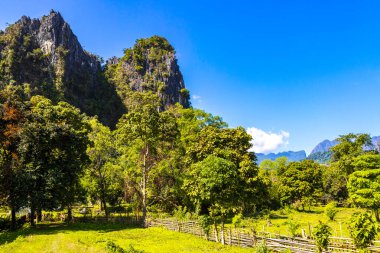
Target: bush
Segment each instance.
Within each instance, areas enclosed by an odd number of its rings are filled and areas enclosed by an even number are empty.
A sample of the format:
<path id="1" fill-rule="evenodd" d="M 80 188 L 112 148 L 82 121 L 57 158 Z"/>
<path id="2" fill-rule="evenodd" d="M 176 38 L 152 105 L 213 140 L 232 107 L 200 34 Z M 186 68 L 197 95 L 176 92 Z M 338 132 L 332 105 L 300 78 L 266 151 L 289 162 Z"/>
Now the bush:
<path id="1" fill-rule="evenodd" d="M 370 213 L 354 213 L 351 219 L 349 229 L 350 227 L 350 233 L 356 247 L 357 248 L 363 251 L 369 246 L 370 246 L 372 242 L 377 234 L 378 230 L 378 226 L 376 221 Z"/>
<path id="2" fill-rule="evenodd" d="M 328 225 L 323 223 L 320 220 L 319 223 L 315 228 L 314 226 L 314 231 L 313 233 L 315 240 L 317 248 L 317 252 L 322 253 L 323 248 L 325 250 L 328 250 L 329 238 L 332 234 L 331 229 Z"/>
<path id="3" fill-rule="evenodd" d="M 260 244 L 255 247 L 255 253 L 268 253 L 272 251 L 267 247 L 268 246 L 264 243 L 266 242 L 264 242 Z"/>
<path id="4" fill-rule="evenodd" d="M 333 221 L 334 220 L 337 213 L 338 213 L 338 209 L 336 208 L 337 204 L 336 202 L 332 202 L 328 203 L 325 207 L 324 211 L 325 215 L 329 218 L 329 220 Z"/>
<path id="5" fill-rule="evenodd" d="M 243 218 L 241 213 L 240 213 L 236 215 L 235 215 L 232 220 L 232 224 L 233 224 L 235 228 L 239 228 L 241 226 L 242 222 L 242 218 Z"/>
<path id="6" fill-rule="evenodd" d="M 290 232 L 292 236 L 293 237 L 295 237 L 300 234 L 297 233 L 297 231 L 300 227 L 300 224 L 292 219 L 290 219 L 284 223 L 287 225 L 289 233 Z"/>
<path id="7" fill-rule="evenodd" d="M 106 246 L 107 252 L 112 253 L 125 253 L 126 251 L 122 248 L 113 242 L 112 241 L 108 241 Z"/>
<path id="8" fill-rule="evenodd" d="M 207 238 L 208 238 L 210 230 L 211 230 L 212 220 L 209 216 L 205 215 L 202 215 L 198 217 L 198 222 Z"/>
<path id="9" fill-rule="evenodd" d="M 129 248 L 126 250 L 125 250 L 113 242 L 108 240 L 106 248 L 107 252 L 112 253 L 144 253 L 144 251 L 143 250 L 139 250 L 135 249 L 132 245 L 129 245 Z"/>
<path id="10" fill-rule="evenodd" d="M 180 206 L 175 210 L 174 211 L 173 215 L 178 221 L 182 221 L 186 219 L 184 218 L 187 218 L 187 209 L 186 205 L 185 207 Z"/>

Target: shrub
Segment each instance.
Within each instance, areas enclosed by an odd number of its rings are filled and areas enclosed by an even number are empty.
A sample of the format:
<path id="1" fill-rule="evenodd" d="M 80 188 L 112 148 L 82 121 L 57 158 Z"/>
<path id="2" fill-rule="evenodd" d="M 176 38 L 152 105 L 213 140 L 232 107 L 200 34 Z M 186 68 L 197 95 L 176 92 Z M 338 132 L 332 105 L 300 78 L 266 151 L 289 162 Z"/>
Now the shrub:
<path id="1" fill-rule="evenodd" d="M 208 238 L 208 236 L 211 229 L 212 221 L 210 217 L 206 215 L 202 215 L 198 217 L 198 222 L 201 227 L 203 229 L 204 235 L 205 233 L 207 240 Z"/>
<path id="2" fill-rule="evenodd" d="M 112 253 L 125 253 L 125 250 L 113 242 L 112 241 L 108 241 L 106 246 L 107 252 Z"/>
<path id="3" fill-rule="evenodd" d="M 255 247 L 255 253 L 268 253 L 272 251 L 267 247 L 268 246 L 264 243 L 266 242 L 264 242 L 260 244 Z"/>
<path id="4" fill-rule="evenodd" d="M 350 227 L 350 233 L 356 247 L 357 248 L 365 252 L 366 252 L 366 248 L 371 245 L 372 242 L 377 234 L 378 230 L 378 226 L 376 221 L 373 217 L 372 214 L 366 212 L 366 213 L 354 213 L 351 219 L 349 229 Z"/>
<path id="5" fill-rule="evenodd" d="M 297 231 L 300 227 L 300 224 L 292 219 L 290 219 L 284 223 L 287 225 L 288 229 L 288 231 L 291 233 L 292 237 L 296 237 L 298 235 Z"/>
<path id="6" fill-rule="evenodd" d="M 106 246 L 107 252 L 112 253 L 144 253 L 144 251 L 142 250 L 138 250 L 136 249 L 131 245 L 128 246 L 130 247 L 126 250 L 125 250 L 113 242 L 112 241 L 108 241 Z"/>
<path id="7" fill-rule="evenodd" d="M 240 213 L 236 215 L 235 215 L 232 220 L 232 223 L 236 229 L 237 228 L 240 227 L 242 222 L 242 214 Z"/>
<path id="8" fill-rule="evenodd" d="M 329 238 L 332 234 L 331 229 L 328 225 L 323 223 L 320 220 L 319 223 L 315 228 L 314 226 L 314 231 L 313 233 L 315 240 L 317 248 L 317 252 L 322 253 L 323 248 L 325 250 L 328 250 Z"/>
<path id="9" fill-rule="evenodd" d="M 333 221 L 334 220 L 337 213 L 338 213 L 338 209 L 336 208 L 337 204 L 336 202 L 332 202 L 328 203 L 325 207 L 324 211 L 325 215 L 329 218 L 329 220 Z"/>
<path id="10" fill-rule="evenodd" d="M 187 208 L 186 206 L 184 207 L 180 206 L 174 211 L 173 216 L 179 221 L 185 220 L 185 219 L 187 216 Z"/>

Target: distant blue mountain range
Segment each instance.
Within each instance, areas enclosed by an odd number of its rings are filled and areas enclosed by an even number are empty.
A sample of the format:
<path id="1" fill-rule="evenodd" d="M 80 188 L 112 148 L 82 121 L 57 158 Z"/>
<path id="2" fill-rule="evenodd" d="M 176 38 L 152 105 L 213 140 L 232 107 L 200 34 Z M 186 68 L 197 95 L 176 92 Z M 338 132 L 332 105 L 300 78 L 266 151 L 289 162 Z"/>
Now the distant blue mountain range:
<path id="1" fill-rule="evenodd" d="M 262 153 L 256 153 L 257 159 L 257 163 L 260 164 L 264 159 L 274 160 L 279 157 L 287 157 L 289 161 L 300 161 L 307 158 L 316 161 L 320 163 L 328 163 L 331 157 L 331 153 L 330 148 L 338 144 L 338 142 L 334 140 L 330 141 L 331 140 L 324 140 L 315 146 L 311 152 L 309 156 L 306 156 L 306 152 L 304 150 L 298 151 L 289 151 L 285 152 L 264 154 Z M 372 142 L 375 147 L 380 143 L 380 136 L 372 136 Z M 369 148 L 364 147 L 365 150 Z"/>
<path id="2" fill-rule="evenodd" d="M 274 160 L 279 157 L 287 157 L 289 161 L 298 161 L 302 160 L 306 158 L 306 153 L 303 149 L 302 151 L 291 151 L 276 153 L 278 154 L 272 153 L 268 154 L 256 153 L 257 159 L 257 163 L 260 164 L 261 162 L 262 161 L 268 159 L 270 160 Z"/>
<path id="3" fill-rule="evenodd" d="M 324 140 L 315 146 L 315 148 L 311 151 L 310 155 L 314 154 L 315 153 L 320 153 L 329 151 L 331 147 L 332 147 L 339 143 L 335 140 L 329 141 L 331 140 Z M 376 147 L 378 144 L 380 140 L 380 136 L 375 136 L 371 138 L 372 144 Z M 364 147 L 364 149 L 369 149 L 365 147 Z"/>

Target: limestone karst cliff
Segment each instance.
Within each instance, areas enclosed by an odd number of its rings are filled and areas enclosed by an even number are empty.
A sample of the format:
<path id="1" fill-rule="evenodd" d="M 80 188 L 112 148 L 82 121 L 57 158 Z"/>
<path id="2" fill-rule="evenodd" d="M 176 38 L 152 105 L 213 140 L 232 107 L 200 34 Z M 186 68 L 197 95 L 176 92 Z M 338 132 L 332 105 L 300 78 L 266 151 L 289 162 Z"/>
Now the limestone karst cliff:
<path id="1" fill-rule="evenodd" d="M 76 106 L 89 115 L 97 115 L 102 122 L 113 127 L 121 115 L 127 111 L 126 98 L 133 92 L 151 91 L 157 94 L 161 101 L 162 109 L 166 109 L 169 105 L 179 102 L 185 107 L 189 107 L 189 94 L 185 88 L 183 78 L 176 60 L 174 49 L 165 38 L 155 36 L 151 38 L 138 40 L 133 48 L 126 50 L 124 56 L 120 58 L 114 57 L 107 61 L 106 66 L 101 66 L 100 58 L 84 50 L 68 24 L 59 12 L 51 11 L 50 14 L 39 19 L 33 19 L 24 16 L 18 21 L 0 32 L 0 87 L 10 84 L 15 85 L 21 85 L 33 95 L 41 94 L 55 101 L 64 100 Z"/>

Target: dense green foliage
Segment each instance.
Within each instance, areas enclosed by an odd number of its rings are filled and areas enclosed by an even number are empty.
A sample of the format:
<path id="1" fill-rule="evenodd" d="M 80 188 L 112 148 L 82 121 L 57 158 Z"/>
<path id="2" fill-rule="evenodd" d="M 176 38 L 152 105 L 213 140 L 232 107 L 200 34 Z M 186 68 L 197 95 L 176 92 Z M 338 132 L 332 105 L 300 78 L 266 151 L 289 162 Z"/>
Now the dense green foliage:
<path id="1" fill-rule="evenodd" d="M 26 205 L 30 207 L 33 215 L 36 209 L 40 214 L 41 209 L 49 210 L 61 206 L 70 208 L 80 195 L 80 178 L 84 167 L 87 163 L 88 159 L 85 152 L 88 142 L 88 136 L 89 128 L 82 114 L 74 107 L 64 102 L 55 105 L 49 100 L 39 95 L 23 101 L 26 96 L 20 96 L 16 93 L 23 93 L 16 88 L 7 87 L 2 94 L 4 98 L 1 109 L 4 121 L 2 122 L 3 132 L 1 151 L 3 164 L 1 172 L 3 176 L 1 195 L 12 211 L 12 219 L 14 224 L 15 220 L 14 213 L 21 207 Z M 12 98 L 12 103 L 7 99 Z M 32 215 L 32 225 L 34 220 Z"/>
<path id="2" fill-rule="evenodd" d="M 335 207 L 337 207 L 337 203 L 333 201 L 333 202 L 328 203 L 325 207 L 324 214 L 325 212 L 325 214 L 329 219 L 329 220 L 333 221 L 334 220 L 336 215 L 338 211 L 339 210 Z"/>
<path id="3" fill-rule="evenodd" d="M 85 175 L 82 179 L 82 183 L 89 195 L 89 197 L 92 202 L 96 202 L 96 200 L 100 200 L 101 204 L 101 210 L 105 211 L 106 216 L 108 216 L 107 202 L 113 205 L 119 204 L 123 192 L 124 180 L 124 175 L 121 167 L 116 164 L 117 154 L 117 150 L 115 146 L 115 138 L 109 128 L 101 124 L 95 119 L 91 119 L 89 122 L 92 130 L 89 134 L 89 139 L 93 145 L 88 145 L 87 152 L 91 162 L 85 171 Z"/>
<path id="4" fill-rule="evenodd" d="M 283 203 L 288 204 L 299 204 L 302 208 L 304 210 L 306 206 L 309 206 L 321 196 L 323 188 L 322 181 L 322 171 L 320 165 L 312 161 L 308 160 L 305 160 L 301 162 L 293 162 L 289 163 L 286 167 L 279 171 L 282 189 L 281 190 L 281 199 Z"/>
<path id="5" fill-rule="evenodd" d="M 331 151 L 327 151 L 325 152 L 318 152 L 311 154 L 307 157 L 307 159 L 316 161 L 317 162 L 321 164 L 329 164 L 331 163 L 331 159 L 332 153 Z"/>
<path id="6" fill-rule="evenodd" d="M 314 229 L 313 235 L 314 235 L 315 240 L 317 248 L 317 252 L 322 253 L 324 249 L 325 250 L 328 250 L 329 238 L 332 234 L 331 229 L 328 225 L 321 222 L 319 222 L 319 223 Z"/>
<path id="7" fill-rule="evenodd" d="M 349 192 L 350 198 L 354 204 L 360 207 L 366 208 L 374 212 L 377 220 L 379 220 L 380 196 L 380 156 L 377 154 L 366 154 L 354 158 L 352 164 L 354 172 L 350 175 L 349 180 L 347 185 Z"/>
<path id="8" fill-rule="evenodd" d="M 351 237 L 353 238 L 355 246 L 359 249 L 363 250 L 364 249 L 368 247 L 375 238 L 378 232 L 378 226 L 372 215 L 368 213 L 357 213 L 352 216 L 350 225 L 350 229 Z"/>

